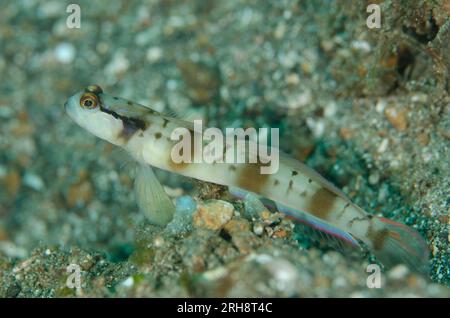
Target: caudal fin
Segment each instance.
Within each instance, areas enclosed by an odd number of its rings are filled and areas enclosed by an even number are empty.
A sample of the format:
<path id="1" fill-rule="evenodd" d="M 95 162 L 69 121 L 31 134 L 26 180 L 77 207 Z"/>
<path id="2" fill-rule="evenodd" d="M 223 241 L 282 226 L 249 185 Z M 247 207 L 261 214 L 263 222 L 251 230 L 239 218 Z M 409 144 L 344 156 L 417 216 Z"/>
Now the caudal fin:
<path id="1" fill-rule="evenodd" d="M 374 242 L 374 255 L 387 267 L 392 267 L 398 264 L 402 263 L 406 265 L 411 269 L 424 274 L 428 273 L 429 269 L 429 249 L 427 244 L 420 234 L 415 230 L 403 224 L 381 217 L 376 219 L 381 227 L 379 233 L 383 233 L 379 242 Z"/>

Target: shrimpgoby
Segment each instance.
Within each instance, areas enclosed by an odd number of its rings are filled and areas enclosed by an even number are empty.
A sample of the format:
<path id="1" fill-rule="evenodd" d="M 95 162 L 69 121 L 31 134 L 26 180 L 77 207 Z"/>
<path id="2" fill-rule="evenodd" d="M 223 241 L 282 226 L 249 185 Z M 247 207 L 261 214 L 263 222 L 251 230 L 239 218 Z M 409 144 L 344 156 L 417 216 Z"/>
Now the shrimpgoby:
<path id="1" fill-rule="evenodd" d="M 427 271 L 429 249 L 425 241 L 417 231 L 403 224 L 367 213 L 349 199 L 346 195 L 317 173 L 302 163 L 285 155 L 281 155 L 277 172 L 273 174 L 261 174 L 260 168 L 264 161 L 259 157 L 256 163 L 237 164 L 233 163 L 175 163 L 172 158 L 172 151 L 177 142 L 170 137 L 174 129 L 185 127 L 193 135 L 199 132 L 194 131 L 191 123 L 156 111 L 150 108 L 125 99 L 105 94 L 98 85 L 91 85 L 69 98 L 64 106 L 67 113 L 77 124 L 98 137 L 124 149 L 138 162 L 141 168 L 135 183 L 138 205 L 154 224 L 165 225 L 171 220 L 174 209 L 172 202 L 167 196 L 151 170 L 151 166 L 193 178 L 230 187 L 232 193 L 242 197 L 246 192 L 254 193 L 259 197 L 271 200 L 279 210 L 294 219 L 311 224 L 322 230 L 337 233 L 352 244 L 364 243 L 385 266 L 403 263 L 421 272 Z M 245 147 L 236 151 L 247 151 Z M 193 146 L 192 151 L 197 151 Z"/>

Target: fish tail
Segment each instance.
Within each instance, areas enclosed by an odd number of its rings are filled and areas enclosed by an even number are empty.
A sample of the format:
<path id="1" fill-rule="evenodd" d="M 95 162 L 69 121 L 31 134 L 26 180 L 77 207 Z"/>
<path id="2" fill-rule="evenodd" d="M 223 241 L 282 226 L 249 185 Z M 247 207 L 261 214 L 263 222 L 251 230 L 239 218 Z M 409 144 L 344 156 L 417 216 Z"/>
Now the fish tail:
<path id="1" fill-rule="evenodd" d="M 377 232 L 371 237 L 374 249 L 374 254 L 381 263 L 389 268 L 401 263 L 405 264 L 411 269 L 424 274 L 428 273 L 429 268 L 429 249 L 426 242 L 419 232 L 403 224 L 381 217 L 374 218 L 377 225 Z"/>

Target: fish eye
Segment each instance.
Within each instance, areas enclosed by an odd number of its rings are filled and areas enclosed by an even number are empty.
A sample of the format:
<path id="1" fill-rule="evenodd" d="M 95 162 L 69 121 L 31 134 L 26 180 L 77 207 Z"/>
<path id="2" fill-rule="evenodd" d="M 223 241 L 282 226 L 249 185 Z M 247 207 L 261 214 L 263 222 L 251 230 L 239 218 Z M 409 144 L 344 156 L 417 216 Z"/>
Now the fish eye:
<path id="1" fill-rule="evenodd" d="M 91 93 L 86 93 L 84 94 L 83 94 L 80 100 L 80 104 L 83 108 L 90 109 L 96 108 L 98 104 L 98 98 L 95 94 Z"/>

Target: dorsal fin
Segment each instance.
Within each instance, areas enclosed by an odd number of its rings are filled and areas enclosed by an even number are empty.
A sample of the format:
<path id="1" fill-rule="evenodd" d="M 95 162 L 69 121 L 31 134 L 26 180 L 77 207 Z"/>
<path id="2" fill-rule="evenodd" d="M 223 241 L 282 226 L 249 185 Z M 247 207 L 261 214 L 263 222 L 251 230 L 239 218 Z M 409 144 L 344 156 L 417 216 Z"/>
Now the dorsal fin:
<path id="1" fill-rule="evenodd" d="M 185 120 L 174 117 L 170 117 L 166 115 L 162 114 L 162 117 L 167 120 L 173 123 L 179 127 L 183 127 L 191 131 L 195 130 L 194 129 L 194 123 L 189 121 L 185 121 Z"/>

